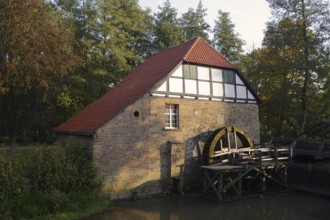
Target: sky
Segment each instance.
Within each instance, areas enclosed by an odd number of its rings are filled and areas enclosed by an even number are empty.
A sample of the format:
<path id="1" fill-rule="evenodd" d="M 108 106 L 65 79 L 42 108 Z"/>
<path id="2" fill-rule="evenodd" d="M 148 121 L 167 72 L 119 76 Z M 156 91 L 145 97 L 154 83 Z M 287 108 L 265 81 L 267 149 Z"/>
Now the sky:
<path id="1" fill-rule="evenodd" d="M 202 0 L 203 7 L 207 9 L 207 13 L 206 20 L 213 29 L 214 23 L 218 15 L 218 10 L 222 10 L 224 12 L 229 12 L 231 20 L 235 26 L 235 30 L 245 42 L 246 44 L 244 48 L 246 52 L 250 52 L 254 49 L 261 47 L 263 36 L 263 32 L 266 27 L 265 23 L 270 19 L 271 14 L 266 0 Z M 178 9 L 178 17 L 181 17 L 181 14 L 187 12 L 189 7 L 190 8 L 196 9 L 200 0 L 170 0 L 171 6 Z M 139 0 L 139 4 L 144 10 L 147 6 L 155 13 L 159 11 L 158 6 L 163 6 L 165 0 Z"/>

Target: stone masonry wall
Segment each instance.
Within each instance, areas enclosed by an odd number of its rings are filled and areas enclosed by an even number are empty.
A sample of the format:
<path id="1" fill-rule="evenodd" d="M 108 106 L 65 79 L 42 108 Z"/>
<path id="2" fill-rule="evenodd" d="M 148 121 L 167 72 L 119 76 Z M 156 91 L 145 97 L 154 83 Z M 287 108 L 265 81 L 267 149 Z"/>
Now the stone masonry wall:
<path id="1" fill-rule="evenodd" d="M 110 195 L 112 199 L 143 197 L 168 192 L 173 188 L 174 179 L 179 180 L 180 189 L 189 187 L 202 182 L 201 173 L 199 168 L 201 155 L 204 142 L 211 131 L 224 126 L 238 126 L 245 130 L 255 143 L 259 143 L 259 125 L 258 106 L 254 104 L 242 104 L 208 101 L 153 97 L 146 95 L 131 105 L 97 131 L 93 144 L 93 161 L 104 183 L 102 191 Z M 179 130 L 165 130 L 165 104 L 179 104 Z"/>

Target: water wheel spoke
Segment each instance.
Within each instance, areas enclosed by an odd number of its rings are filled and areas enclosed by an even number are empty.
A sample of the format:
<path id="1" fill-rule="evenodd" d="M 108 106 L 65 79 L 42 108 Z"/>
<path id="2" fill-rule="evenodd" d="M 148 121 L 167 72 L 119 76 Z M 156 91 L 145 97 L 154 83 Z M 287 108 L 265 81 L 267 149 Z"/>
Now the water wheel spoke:
<path id="1" fill-rule="evenodd" d="M 203 164 L 211 164 L 217 162 L 221 162 L 225 163 L 230 158 L 228 158 L 232 151 L 236 150 L 240 148 L 248 148 L 253 146 L 252 140 L 248 136 L 243 130 L 237 127 L 224 127 L 216 130 L 212 132 L 206 141 L 204 146 L 203 155 Z"/>

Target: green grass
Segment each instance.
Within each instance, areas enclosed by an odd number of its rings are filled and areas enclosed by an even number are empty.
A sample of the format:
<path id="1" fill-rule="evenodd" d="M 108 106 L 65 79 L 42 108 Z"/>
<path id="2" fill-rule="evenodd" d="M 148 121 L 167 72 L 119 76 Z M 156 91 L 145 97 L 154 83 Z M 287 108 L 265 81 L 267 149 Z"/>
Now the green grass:
<path id="1" fill-rule="evenodd" d="M 0 203 L 0 212 L 2 212 L 0 215 L 2 220 L 23 219 L 35 219 L 58 220 L 63 220 L 80 219 L 100 212 L 104 210 L 110 203 L 110 199 L 103 197 L 98 197 L 91 195 L 67 196 L 65 203 L 61 204 L 61 210 L 55 211 L 50 214 L 49 210 L 45 206 L 49 205 L 47 199 L 50 195 L 38 194 L 39 199 L 31 198 L 30 201 L 26 201 L 25 199 L 19 198 L 12 199 L 9 203 Z M 53 206 L 55 204 L 50 204 Z"/>
<path id="2" fill-rule="evenodd" d="M 43 216 L 42 219 L 49 220 L 68 220 L 81 219 L 81 218 L 90 216 L 90 215 L 98 213 L 104 210 L 110 204 L 110 200 L 107 198 L 98 198 L 93 201 L 89 202 L 89 203 L 86 208 L 79 210 L 66 212 L 58 213 L 54 215 Z"/>

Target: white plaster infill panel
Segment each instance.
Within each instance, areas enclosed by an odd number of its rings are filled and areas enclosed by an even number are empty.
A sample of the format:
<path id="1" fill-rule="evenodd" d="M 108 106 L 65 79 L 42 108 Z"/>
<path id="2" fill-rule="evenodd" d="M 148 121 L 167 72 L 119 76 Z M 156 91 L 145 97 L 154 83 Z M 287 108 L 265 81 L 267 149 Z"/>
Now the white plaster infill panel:
<path id="1" fill-rule="evenodd" d="M 235 98 L 235 86 L 231 84 L 225 84 L 225 96 L 231 98 Z"/>
<path id="2" fill-rule="evenodd" d="M 177 77 L 182 77 L 183 76 L 182 65 L 180 65 L 174 72 L 172 75 L 172 76 Z"/>
<path id="3" fill-rule="evenodd" d="M 254 97 L 250 91 L 248 91 L 248 99 L 254 99 Z"/>
<path id="4" fill-rule="evenodd" d="M 198 79 L 201 80 L 210 80 L 209 69 L 210 68 L 202 67 L 198 66 L 197 69 L 198 67 Z"/>
<path id="5" fill-rule="evenodd" d="M 241 86 L 237 85 L 236 87 L 237 91 L 237 98 L 244 99 L 248 98 L 247 97 L 246 87 L 245 86 Z"/>
<path id="6" fill-rule="evenodd" d="M 162 92 L 166 92 L 167 90 L 167 81 L 165 81 L 156 91 Z"/>
<path id="7" fill-rule="evenodd" d="M 211 75 L 213 83 L 214 81 L 219 82 L 223 82 L 222 71 L 221 69 L 216 69 L 212 68 L 211 71 Z"/>
<path id="8" fill-rule="evenodd" d="M 185 93 L 188 94 L 197 94 L 197 82 L 196 80 L 186 79 L 184 80 L 185 84 Z"/>
<path id="9" fill-rule="evenodd" d="M 236 73 L 236 84 L 244 85 L 244 83 Z"/>
<path id="10" fill-rule="evenodd" d="M 208 82 L 200 81 L 198 82 L 199 90 L 199 94 L 201 95 L 205 95 L 210 96 L 210 83 Z"/>
<path id="11" fill-rule="evenodd" d="M 221 83 L 213 82 L 212 84 L 213 92 L 213 96 L 216 96 L 223 97 L 224 93 L 223 88 L 223 84 Z"/>
<path id="12" fill-rule="evenodd" d="M 183 93 L 183 79 L 177 78 L 170 78 L 169 81 L 169 92 L 176 93 Z"/>

